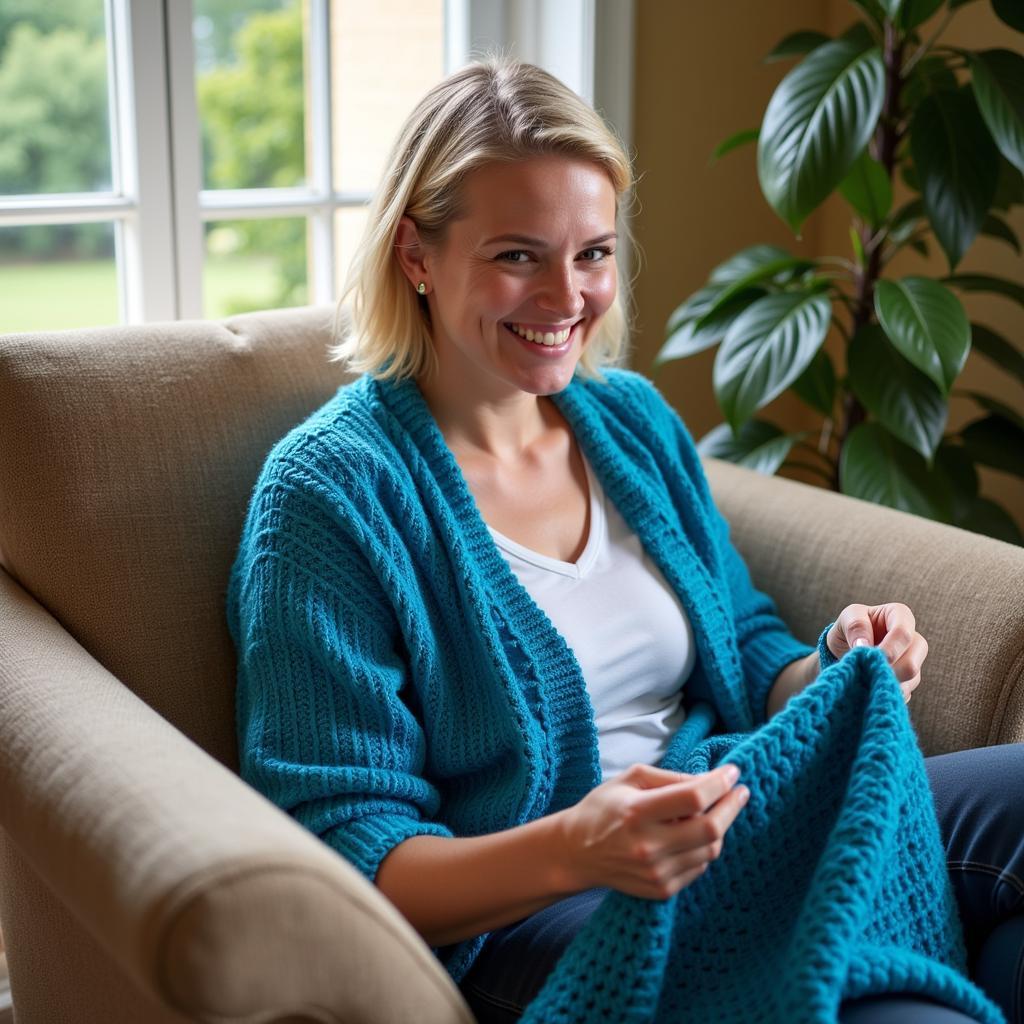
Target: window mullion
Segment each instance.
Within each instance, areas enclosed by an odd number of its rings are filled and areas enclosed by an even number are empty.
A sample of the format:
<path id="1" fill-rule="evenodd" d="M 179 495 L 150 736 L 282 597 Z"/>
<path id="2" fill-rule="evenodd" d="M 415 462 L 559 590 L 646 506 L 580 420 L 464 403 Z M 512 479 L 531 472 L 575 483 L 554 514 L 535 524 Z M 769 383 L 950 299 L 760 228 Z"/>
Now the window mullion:
<path id="1" fill-rule="evenodd" d="M 192 34 L 193 0 L 160 0 L 167 36 L 167 71 L 171 160 L 171 182 L 174 216 L 173 243 L 177 291 L 177 314 L 179 318 L 194 319 L 203 317 L 203 281 L 204 245 L 199 196 L 202 184 L 202 156 L 200 123 L 196 96 L 194 43 Z M 154 6 L 152 0 L 132 0 L 133 3 Z"/>
<path id="2" fill-rule="evenodd" d="M 332 124 L 330 7 L 329 0 L 309 0 L 308 42 L 307 137 L 307 160 L 312 191 L 319 197 L 330 198 L 333 194 L 333 161 Z M 336 294 L 335 277 L 336 248 L 335 241 L 335 218 L 333 206 L 319 208 L 311 215 L 307 266 L 311 268 L 310 301 L 317 303 L 333 302 Z"/>
<path id="3" fill-rule="evenodd" d="M 175 318 L 176 314 L 175 277 L 172 255 L 166 242 L 171 236 L 172 215 L 167 124 L 164 27 L 160 9 L 149 0 L 109 0 L 107 6 L 111 60 L 111 118 L 115 192 L 127 199 L 130 211 L 118 223 L 117 248 L 122 317 L 128 323 Z"/>

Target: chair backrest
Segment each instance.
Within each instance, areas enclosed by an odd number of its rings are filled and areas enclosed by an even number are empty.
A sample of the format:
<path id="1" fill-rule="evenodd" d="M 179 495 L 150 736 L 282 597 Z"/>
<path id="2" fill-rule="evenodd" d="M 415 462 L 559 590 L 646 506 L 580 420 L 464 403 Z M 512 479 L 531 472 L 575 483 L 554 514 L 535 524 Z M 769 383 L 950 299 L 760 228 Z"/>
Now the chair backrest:
<path id="1" fill-rule="evenodd" d="M 145 701 L 224 764 L 238 768 L 234 723 L 234 653 L 224 616 L 225 586 L 253 485 L 271 445 L 334 394 L 347 378 L 341 364 L 328 362 L 326 348 L 332 339 L 333 307 L 316 306 L 243 315 L 221 321 L 192 321 L 0 336 L 0 564 L 65 626 L 87 650 Z"/>

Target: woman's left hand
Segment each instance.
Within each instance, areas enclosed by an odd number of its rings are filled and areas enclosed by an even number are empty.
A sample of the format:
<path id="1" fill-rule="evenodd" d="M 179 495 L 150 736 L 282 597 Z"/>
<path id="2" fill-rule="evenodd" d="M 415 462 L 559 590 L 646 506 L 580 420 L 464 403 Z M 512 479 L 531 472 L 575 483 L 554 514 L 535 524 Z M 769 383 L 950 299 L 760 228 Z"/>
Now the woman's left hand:
<path id="1" fill-rule="evenodd" d="M 900 684 L 905 703 L 909 701 L 914 690 L 921 682 L 921 668 L 928 652 L 928 643 L 916 629 L 915 617 L 909 607 L 901 603 L 888 603 L 876 606 L 850 604 L 842 611 L 826 637 L 826 644 L 836 658 L 841 658 L 850 650 L 862 642 L 872 646 L 878 646 L 885 654 Z"/>

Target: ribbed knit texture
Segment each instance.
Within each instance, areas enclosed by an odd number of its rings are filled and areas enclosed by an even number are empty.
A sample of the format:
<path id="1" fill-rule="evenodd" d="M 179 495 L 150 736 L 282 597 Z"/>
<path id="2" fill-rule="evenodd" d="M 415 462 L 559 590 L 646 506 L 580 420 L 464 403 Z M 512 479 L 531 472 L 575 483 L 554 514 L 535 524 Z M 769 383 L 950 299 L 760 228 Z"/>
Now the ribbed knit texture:
<path id="1" fill-rule="evenodd" d="M 691 435 L 648 380 L 630 371 L 608 370 L 605 383 L 577 379 L 555 398 L 603 487 L 681 600 L 694 628 L 698 661 L 685 689 L 689 711 L 661 765 L 681 771 L 703 770 L 724 756 L 740 765 L 753 798 L 729 833 L 724 856 L 694 885 L 667 901 L 646 901 L 613 891 L 573 943 L 527 1014 L 530 1020 L 830 1021 L 842 995 L 913 988 L 997 1022 L 999 1013 L 961 976 L 963 949 L 922 761 L 895 678 L 880 652 L 869 647 L 836 662 L 819 638 L 820 679 L 764 727 L 766 695 L 783 666 L 816 650 L 792 637 L 769 597 L 755 589 L 714 504 Z M 593 711 L 575 656 L 502 558 L 415 382 L 387 383 L 364 377 L 347 386 L 273 447 L 256 482 L 227 593 L 227 619 L 238 654 L 237 722 L 242 777 L 374 880 L 383 856 L 411 835 L 468 836 L 496 832 L 575 804 L 601 780 Z M 485 935 L 434 950 L 456 983 L 469 971 Z"/>

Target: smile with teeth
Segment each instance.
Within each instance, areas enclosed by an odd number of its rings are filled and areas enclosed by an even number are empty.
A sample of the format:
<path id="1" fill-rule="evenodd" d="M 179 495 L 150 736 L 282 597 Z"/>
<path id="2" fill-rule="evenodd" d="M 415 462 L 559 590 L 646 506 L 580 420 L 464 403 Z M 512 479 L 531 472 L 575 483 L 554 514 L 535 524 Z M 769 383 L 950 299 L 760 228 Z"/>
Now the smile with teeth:
<path id="1" fill-rule="evenodd" d="M 553 347 L 564 344 L 568 339 L 572 330 L 572 326 L 556 332 L 536 330 L 524 327 L 515 323 L 507 323 L 505 326 L 527 340 L 548 347 Z"/>

